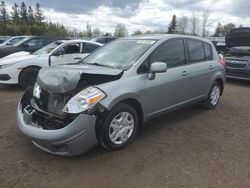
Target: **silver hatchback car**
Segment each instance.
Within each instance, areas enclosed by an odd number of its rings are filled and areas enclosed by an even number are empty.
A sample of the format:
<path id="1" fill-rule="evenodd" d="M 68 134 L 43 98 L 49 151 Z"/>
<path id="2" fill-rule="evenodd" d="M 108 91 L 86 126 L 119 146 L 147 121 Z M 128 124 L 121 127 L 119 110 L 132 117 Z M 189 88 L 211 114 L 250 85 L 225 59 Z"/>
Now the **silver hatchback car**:
<path id="1" fill-rule="evenodd" d="M 76 65 L 66 65 L 62 67 L 46 68 L 40 70 L 35 87 L 26 90 L 18 106 L 17 113 L 17 120 L 20 130 L 31 139 L 34 144 L 41 149 L 54 154 L 69 156 L 83 154 L 99 144 L 109 150 L 119 149 L 131 142 L 137 133 L 138 127 L 146 121 L 158 116 L 194 103 L 201 103 L 207 108 L 212 109 L 216 107 L 223 92 L 225 77 L 225 68 L 211 42 L 202 38 L 178 35 L 154 35 L 125 38 L 116 40 L 97 50 Z"/>

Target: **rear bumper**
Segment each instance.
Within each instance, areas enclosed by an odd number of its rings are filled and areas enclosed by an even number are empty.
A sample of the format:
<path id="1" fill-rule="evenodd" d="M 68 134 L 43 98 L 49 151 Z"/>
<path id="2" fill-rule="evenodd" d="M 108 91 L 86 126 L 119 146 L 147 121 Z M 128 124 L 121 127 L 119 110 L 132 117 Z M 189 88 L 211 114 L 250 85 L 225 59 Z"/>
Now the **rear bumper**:
<path id="1" fill-rule="evenodd" d="M 61 129 L 51 130 L 46 130 L 38 126 L 32 122 L 32 114 L 35 112 L 30 112 L 26 110 L 22 110 L 22 105 L 23 104 L 19 103 L 17 111 L 17 120 L 18 126 L 22 133 L 29 137 L 36 146 L 41 149 L 47 152 L 58 155 L 67 156 L 73 156 L 85 153 L 94 147 L 98 144 L 95 131 L 95 126 L 96 118 L 97 117 L 83 114 L 80 114 L 78 117 L 65 127 Z"/>

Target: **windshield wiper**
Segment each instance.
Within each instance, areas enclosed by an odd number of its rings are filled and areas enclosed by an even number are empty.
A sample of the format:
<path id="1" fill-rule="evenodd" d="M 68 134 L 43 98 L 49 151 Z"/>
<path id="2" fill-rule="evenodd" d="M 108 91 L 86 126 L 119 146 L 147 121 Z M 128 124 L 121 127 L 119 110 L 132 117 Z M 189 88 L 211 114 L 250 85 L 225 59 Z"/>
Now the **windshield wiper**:
<path id="1" fill-rule="evenodd" d="M 110 65 L 100 64 L 96 62 L 92 63 L 87 63 L 85 64 L 98 66 L 104 67 L 115 68 L 117 68 Z"/>

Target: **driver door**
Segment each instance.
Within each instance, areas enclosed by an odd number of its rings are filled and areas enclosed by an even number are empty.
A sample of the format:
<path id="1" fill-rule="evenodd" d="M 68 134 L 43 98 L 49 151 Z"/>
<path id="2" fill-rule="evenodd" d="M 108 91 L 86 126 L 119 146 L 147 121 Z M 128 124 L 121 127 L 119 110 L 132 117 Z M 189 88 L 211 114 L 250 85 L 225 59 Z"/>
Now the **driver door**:
<path id="1" fill-rule="evenodd" d="M 52 56 L 51 59 L 51 63 L 57 65 L 73 64 L 78 62 L 79 61 L 83 58 L 83 54 L 81 52 L 82 47 L 82 43 L 72 43 L 74 44 L 69 44 L 60 48 L 55 54 L 59 54 L 56 56 Z"/>
<path id="2" fill-rule="evenodd" d="M 191 75 L 191 71 L 186 63 L 186 57 L 184 43 L 183 39 L 170 39 L 159 46 L 148 58 L 140 68 L 146 70 L 147 74 L 141 75 L 142 82 L 143 84 L 141 92 L 143 92 L 143 98 L 147 118 L 174 108 L 184 103 L 190 98 Z M 165 62 L 168 68 L 166 73 L 157 73 L 155 79 L 151 80 L 148 79 L 148 75 L 150 64 L 156 62 Z"/>

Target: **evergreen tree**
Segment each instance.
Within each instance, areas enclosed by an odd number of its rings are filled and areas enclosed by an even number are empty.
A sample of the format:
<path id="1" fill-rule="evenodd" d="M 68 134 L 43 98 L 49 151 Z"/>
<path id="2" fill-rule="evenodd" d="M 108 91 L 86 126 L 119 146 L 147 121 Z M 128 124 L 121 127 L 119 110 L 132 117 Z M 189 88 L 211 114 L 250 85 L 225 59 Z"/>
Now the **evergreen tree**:
<path id="1" fill-rule="evenodd" d="M 215 30 L 215 32 L 213 36 L 215 37 L 219 37 L 222 36 L 222 32 L 223 28 L 221 23 L 219 22 Z"/>
<path id="2" fill-rule="evenodd" d="M 9 18 L 8 12 L 6 7 L 4 1 L 1 2 L 0 11 L 0 22 L 2 22 L 6 24 Z"/>
<path id="3" fill-rule="evenodd" d="M 177 18 L 175 14 L 174 14 L 168 28 L 168 33 L 177 33 Z"/>
<path id="4" fill-rule="evenodd" d="M 35 23 L 34 11 L 33 10 L 31 6 L 29 6 L 28 11 L 27 17 L 28 19 L 28 23 L 31 24 Z"/>
<path id="5" fill-rule="evenodd" d="M 19 12 L 19 8 L 17 4 L 15 2 L 14 6 L 12 6 L 13 13 L 12 11 L 11 14 L 11 19 L 13 23 L 18 23 L 20 14 Z"/>
<path id="6" fill-rule="evenodd" d="M 35 21 L 38 23 L 43 23 L 45 19 L 45 17 L 39 3 L 36 3 L 35 16 Z"/>
<path id="7" fill-rule="evenodd" d="M 22 2 L 21 5 L 20 12 L 21 20 L 27 23 L 28 21 L 27 7 L 26 6 L 24 2 Z"/>

